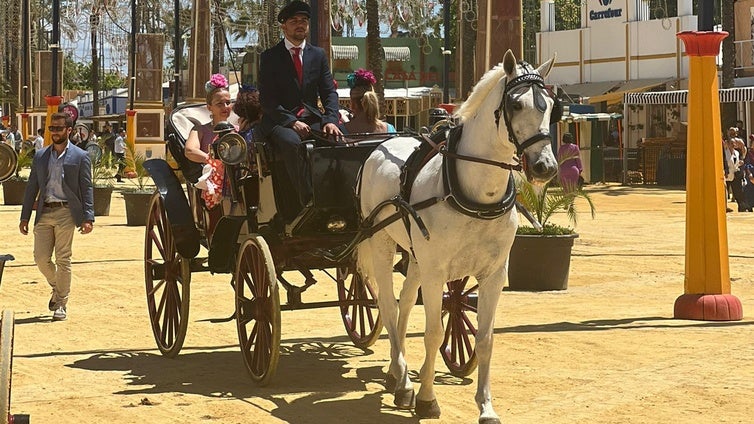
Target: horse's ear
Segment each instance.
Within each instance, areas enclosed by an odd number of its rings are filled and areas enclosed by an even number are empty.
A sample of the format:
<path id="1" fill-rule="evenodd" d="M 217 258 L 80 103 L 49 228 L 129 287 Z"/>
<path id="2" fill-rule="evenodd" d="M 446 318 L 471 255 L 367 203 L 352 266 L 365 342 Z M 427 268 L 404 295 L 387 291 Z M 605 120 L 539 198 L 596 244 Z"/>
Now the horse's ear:
<path id="1" fill-rule="evenodd" d="M 510 75 L 514 73 L 516 69 L 516 59 L 514 54 L 511 49 L 508 49 L 505 54 L 503 60 L 503 64 L 504 70 L 507 75 Z"/>
<path id="2" fill-rule="evenodd" d="M 556 57 L 556 53 L 553 57 L 541 65 L 537 68 L 537 72 L 542 78 L 546 78 L 548 76 L 554 65 Z"/>

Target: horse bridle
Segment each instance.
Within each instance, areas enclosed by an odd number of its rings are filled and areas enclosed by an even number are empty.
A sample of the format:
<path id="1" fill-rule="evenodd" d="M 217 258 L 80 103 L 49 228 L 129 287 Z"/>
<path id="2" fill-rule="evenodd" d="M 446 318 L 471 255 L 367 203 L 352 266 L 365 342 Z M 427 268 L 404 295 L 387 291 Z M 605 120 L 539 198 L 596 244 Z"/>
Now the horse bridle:
<path id="1" fill-rule="evenodd" d="M 546 111 L 547 105 L 542 92 L 546 92 L 544 81 L 543 77 L 535 73 L 529 73 L 519 76 L 507 82 L 499 107 L 494 113 L 496 125 L 499 126 L 500 116 L 503 116 L 509 139 L 516 147 L 518 155 L 521 155 L 525 149 L 538 142 L 545 139 L 550 139 L 550 132 L 540 132 L 534 135 L 523 142 L 519 142 L 513 131 L 511 124 L 511 119 L 508 108 L 505 107 L 510 95 L 510 92 L 522 86 L 532 87 L 535 92 L 535 107 L 542 112 Z"/>

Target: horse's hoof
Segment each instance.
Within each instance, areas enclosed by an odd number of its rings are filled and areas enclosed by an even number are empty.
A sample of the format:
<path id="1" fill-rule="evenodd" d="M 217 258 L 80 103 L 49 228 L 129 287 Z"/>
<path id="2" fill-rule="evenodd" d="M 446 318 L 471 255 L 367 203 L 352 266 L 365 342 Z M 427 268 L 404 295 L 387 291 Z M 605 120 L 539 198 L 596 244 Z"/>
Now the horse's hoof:
<path id="1" fill-rule="evenodd" d="M 391 391 L 395 390 L 397 383 L 397 379 L 390 373 L 389 372 L 386 376 L 385 381 L 385 388 L 387 391 Z"/>
<path id="2" fill-rule="evenodd" d="M 480 424 L 501 424 L 501 420 L 499 418 L 487 417 L 485 418 L 480 418 L 478 422 Z"/>
<path id="3" fill-rule="evenodd" d="M 394 403 L 397 408 L 402 409 L 414 409 L 416 401 L 415 398 L 415 393 L 413 389 L 397 389 L 394 394 Z"/>
<path id="4" fill-rule="evenodd" d="M 441 412 L 439 406 L 435 398 L 434 400 L 428 401 L 416 400 L 416 415 L 421 419 L 439 419 Z"/>

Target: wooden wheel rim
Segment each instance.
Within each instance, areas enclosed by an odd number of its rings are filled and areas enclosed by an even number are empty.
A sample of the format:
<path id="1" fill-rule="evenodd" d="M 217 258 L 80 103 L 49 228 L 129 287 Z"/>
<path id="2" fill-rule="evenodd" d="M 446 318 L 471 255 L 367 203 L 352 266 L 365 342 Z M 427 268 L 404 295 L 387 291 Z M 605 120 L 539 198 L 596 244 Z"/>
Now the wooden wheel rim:
<path id="1" fill-rule="evenodd" d="M 12 366 L 13 347 L 14 335 L 14 312 L 10 310 L 4 310 L 2 314 L 2 321 L 0 329 L 0 384 L 2 384 L 2 390 L 0 394 L 0 423 L 4 424 L 8 424 L 10 413 Z"/>
<path id="2" fill-rule="evenodd" d="M 173 235 L 161 197 L 158 192 L 151 197 L 145 232 L 145 284 L 147 304 L 152 331 L 159 350 L 165 356 L 174 357 L 180 352 L 187 332 L 190 295 L 190 281 L 191 277 L 188 259 L 182 257 L 177 251 Z"/>
<path id="3" fill-rule="evenodd" d="M 465 377 L 472 373 L 477 365 L 477 359 L 475 351 L 475 338 L 477 331 L 474 323 L 476 319 L 472 320 L 471 315 L 477 314 L 476 305 L 469 303 L 469 295 L 476 293 L 478 289 L 478 284 L 466 288 L 469 276 L 463 279 L 452 281 L 447 283 L 448 290 L 443 294 L 443 323 L 445 331 L 443 341 L 440 347 L 440 351 L 442 358 L 452 375 L 459 377 Z"/>
<path id="4" fill-rule="evenodd" d="M 280 353 L 281 321 L 279 293 L 273 259 L 267 244 L 261 236 L 253 236 L 241 245 L 235 274 L 236 308 L 236 318 L 240 348 L 245 366 L 252 379 L 261 386 L 269 384 L 276 370 Z"/>
<path id="5" fill-rule="evenodd" d="M 353 272 L 351 267 L 337 268 L 336 277 L 338 288 L 338 298 L 341 303 L 340 307 L 341 315 L 347 335 L 357 347 L 365 349 L 374 344 L 381 334 L 382 326 L 381 317 L 377 308 L 374 292 L 357 272 Z M 369 300 L 373 305 L 353 304 L 347 304 L 343 302 L 362 301 Z"/>

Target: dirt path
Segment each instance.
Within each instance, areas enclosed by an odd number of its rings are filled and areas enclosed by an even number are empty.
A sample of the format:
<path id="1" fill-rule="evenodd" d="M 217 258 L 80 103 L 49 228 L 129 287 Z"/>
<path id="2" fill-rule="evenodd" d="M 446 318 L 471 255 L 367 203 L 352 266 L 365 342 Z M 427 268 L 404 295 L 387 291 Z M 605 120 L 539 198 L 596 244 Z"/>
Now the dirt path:
<path id="1" fill-rule="evenodd" d="M 49 289 L 32 261 L 32 237 L 22 237 L 16 229 L 21 207 L 0 205 L 0 253 L 12 253 L 17 259 L 7 264 L 0 289 L 0 308 L 16 310 L 11 412 L 30 414 L 33 423 L 205 423 L 418 423 L 408 412 L 392 409 L 392 395 L 383 390 L 389 345 L 384 335 L 367 353 L 353 347 L 346 338 L 337 309 L 283 312 L 281 361 L 272 385 L 258 389 L 246 375 L 238 351 L 234 322 L 210 322 L 232 314 L 233 297 L 228 275 L 193 275 L 190 324 L 184 348 L 177 359 L 166 359 L 156 350 L 147 317 L 143 285 L 143 227 L 125 227 L 123 199 L 116 192 L 109 217 L 98 217 L 93 234 L 74 239 L 74 278 L 67 322 L 52 323 L 46 307 Z M 728 214 L 732 291 L 744 304 L 743 322 L 704 322 L 672 320 L 674 298 L 683 293 L 685 192 L 673 190 L 611 186 L 590 188 L 598 210 L 595 221 L 582 216 L 573 257 L 569 289 L 564 292 L 531 293 L 505 292 L 498 310 L 492 377 L 494 404 L 505 423 L 752 423 L 754 397 L 754 214 Z M 473 400 L 477 374 L 463 380 L 449 375 L 438 357 L 437 390 L 443 418 L 422 423 L 475 423 L 478 415 Z M 407 351 L 410 367 L 417 371 L 423 358 L 422 338 L 423 314 L 419 306 L 410 325 Z M 318 273 L 319 283 L 303 295 L 306 302 L 336 299 L 335 283 Z"/>

